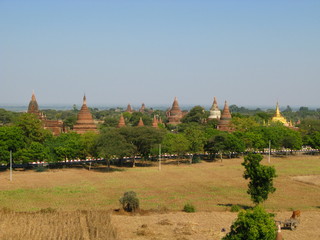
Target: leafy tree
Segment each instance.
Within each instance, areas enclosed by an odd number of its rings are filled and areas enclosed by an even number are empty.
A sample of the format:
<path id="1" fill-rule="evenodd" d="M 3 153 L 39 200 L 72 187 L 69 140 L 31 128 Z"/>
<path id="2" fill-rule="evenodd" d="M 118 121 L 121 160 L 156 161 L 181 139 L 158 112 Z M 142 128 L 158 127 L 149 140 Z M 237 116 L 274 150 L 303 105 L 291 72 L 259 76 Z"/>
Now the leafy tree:
<path id="1" fill-rule="evenodd" d="M 181 121 L 184 123 L 188 123 L 192 122 L 199 123 L 204 123 L 207 119 L 209 115 L 208 112 L 206 112 L 204 108 L 200 106 L 195 106 L 183 117 Z"/>
<path id="2" fill-rule="evenodd" d="M 84 151 L 83 150 L 83 146 L 81 142 L 81 135 L 74 132 L 71 132 L 67 133 L 63 133 L 56 137 L 52 140 L 45 143 L 50 147 L 50 148 L 54 156 L 51 160 L 61 160 L 82 158 L 86 157 L 82 155 Z"/>
<path id="3" fill-rule="evenodd" d="M 164 132 L 161 130 L 150 127 L 124 127 L 119 129 L 120 134 L 124 136 L 127 142 L 128 142 L 134 145 L 138 153 L 139 153 L 146 159 L 148 158 L 150 153 L 153 146 L 161 143 L 163 138 Z"/>
<path id="4" fill-rule="evenodd" d="M 254 120 L 254 118 L 250 117 L 241 118 L 237 117 L 233 117 L 232 120 L 232 124 L 235 130 L 238 131 L 247 131 L 253 128 L 254 127 L 259 126 L 259 123 Z"/>
<path id="5" fill-rule="evenodd" d="M 274 220 L 271 215 L 264 210 L 261 206 L 257 206 L 252 209 L 245 211 L 241 211 L 238 215 L 238 217 L 231 227 L 231 231 L 224 237 L 221 239 L 226 240 L 274 240 L 276 237 L 276 229 L 275 225 Z"/>
<path id="6" fill-rule="evenodd" d="M 47 138 L 48 138 L 53 135 L 52 134 L 49 130 L 44 130 L 42 121 L 38 119 L 36 115 L 28 113 L 26 113 L 22 115 L 17 119 L 16 126 L 20 127 L 23 131 L 28 143 L 33 142 L 39 142 L 43 143 L 46 139 Z"/>
<path id="7" fill-rule="evenodd" d="M 245 150 L 245 146 L 243 142 L 236 136 L 232 134 L 224 132 L 220 132 L 220 133 L 216 135 L 212 138 L 208 140 L 204 147 L 204 150 L 212 154 L 213 157 L 215 157 L 215 154 L 220 154 L 220 157 L 222 161 L 222 154 L 229 154 L 233 152 L 238 153 L 242 152 Z"/>
<path id="8" fill-rule="evenodd" d="M 44 161 L 48 159 L 48 157 L 49 149 L 48 149 L 42 144 L 38 142 L 33 142 L 30 144 L 25 148 L 21 149 L 19 149 L 15 155 L 15 159 L 24 163 L 26 163 L 36 161 Z"/>
<path id="9" fill-rule="evenodd" d="M 211 156 L 215 158 L 215 155 L 219 153 L 222 161 L 222 154 L 226 148 L 226 145 L 227 133 L 223 132 L 220 132 L 220 133 L 216 135 L 206 142 L 204 146 L 204 150 L 209 153 L 211 154 Z"/>
<path id="10" fill-rule="evenodd" d="M 267 144 L 264 140 L 262 135 L 258 132 L 252 131 L 248 131 L 244 132 L 234 132 L 234 135 L 238 137 L 244 144 L 246 149 L 257 150 L 261 150 L 267 146 Z"/>
<path id="11" fill-rule="evenodd" d="M 96 148 L 100 156 L 104 157 L 107 162 L 108 168 L 109 170 L 110 168 L 110 161 L 113 157 L 117 157 L 121 159 L 125 156 L 129 156 L 133 154 L 135 150 L 134 146 L 128 142 L 127 141 L 123 135 L 121 135 L 118 129 L 105 129 L 99 136 L 97 139 L 96 144 Z"/>
<path id="12" fill-rule="evenodd" d="M 9 162 L 10 154 L 10 149 L 13 153 L 13 157 L 15 158 L 15 154 L 17 151 L 26 147 L 26 138 L 24 135 L 24 133 L 21 128 L 14 126 L 4 126 L 0 127 L 0 161 L 2 161 Z"/>
<path id="13" fill-rule="evenodd" d="M 203 151 L 204 144 L 206 139 L 203 130 L 197 127 L 189 127 L 185 129 L 184 133 L 186 137 L 190 144 L 189 146 L 189 150 L 193 153 L 197 153 Z"/>
<path id="14" fill-rule="evenodd" d="M 97 157 L 97 152 L 95 147 L 96 139 L 97 139 L 99 135 L 97 133 L 90 131 L 81 135 L 80 138 L 81 143 L 83 152 L 81 155 L 86 157 L 89 156 L 93 157 Z"/>
<path id="15" fill-rule="evenodd" d="M 185 135 L 181 133 L 167 133 L 164 137 L 162 143 L 162 148 L 163 152 L 164 152 L 172 154 L 176 154 L 179 156 L 184 154 L 188 151 L 190 143 L 189 142 Z"/>
<path id="16" fill-rule="evenodd" d="M 254 154 L 250 153 L 244 158 L 244 162 L 242 164 L 245 168 L 243 176 L 246 179 L 251 179 L 248 185 L 248 189 L 247 193 L 251 195 L 251 200 L 256 204 L 258 204 L 266 200 L 267 200 L 269 193 L 275 192 L 276 188 L 273 187 L 273 180 L 276 176 L 275 167 L 261 165 L 260 163 L 263 158 L 263 156 L 259 154 Z"/>

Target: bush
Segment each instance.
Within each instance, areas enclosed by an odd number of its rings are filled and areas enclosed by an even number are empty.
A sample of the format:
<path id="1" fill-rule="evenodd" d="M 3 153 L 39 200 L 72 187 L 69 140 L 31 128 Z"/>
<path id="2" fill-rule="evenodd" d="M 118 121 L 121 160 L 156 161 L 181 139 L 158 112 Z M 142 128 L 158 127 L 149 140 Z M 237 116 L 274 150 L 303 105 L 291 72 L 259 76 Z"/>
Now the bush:
<path id="1" fill-rule="evenodd" d="M 241 209 L 242 208 L 238 205 L 232 205 L 231 208 L 231 210 L 229 211 L 234 212 L 239 212 Z"/>
<path id="2" fill-rule="evenodd" d="M 192 204 L 188 203 L 184 205 L 183 211 L 188 212 L 188 213 L 195 212 L 196 211 L 194 206 Z"/>
<path id="3" fill-rule="evenodd" d="M 196 155 L 193 155 L 192 159 L 192 163 L 200 163 L 201 161 L 201 160 L 200 156 Z"/>
<path id="4" fill-rule="evenodd" d="M 40 165 L 34 169 L 36 172 L 43 172 L 47 171 L 47 168 L 41 165 Z"/>
<path id="5" fill-rule="evenodd" d="M 128 191 L 130 192 L 125 192 L 123 198 L 122 196 L 119 200 L 122 205 L 123 209 L 128 212 L 134 212 L 139 209 L 139 199 L 137 198 L 137 194 L 133 191 Z"/>
<path id="6" fill-rule="evenodd" d="M 231 227 L 231 231 L 221 240 L 262 240 L 260 239 L 267 240 L 274 240 L 276 237 L 276 226 L 271 214 L 268 213 L 259 205 L 252 209 L 253 210 L 241 211 L 238 215 L 238 217 Z"/>

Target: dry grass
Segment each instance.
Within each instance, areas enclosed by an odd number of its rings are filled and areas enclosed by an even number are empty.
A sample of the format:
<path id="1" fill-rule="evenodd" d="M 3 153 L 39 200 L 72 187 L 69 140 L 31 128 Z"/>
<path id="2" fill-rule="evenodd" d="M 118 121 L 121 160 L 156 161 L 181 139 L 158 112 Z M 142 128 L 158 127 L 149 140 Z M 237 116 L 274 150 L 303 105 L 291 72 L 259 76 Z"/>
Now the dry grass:
<path id="1" fill-rule="evenodd" d="M 132 190 L 136 192 L 140 201 L 140 206 L 144 209 L 156 209 L 160 207 L 165 207 L 171 210 L 181 210 L 186 203 L 191 203 L 200 211 L 220 211 L 229 210 L 231 205 L 236 204 L 247 206 L 253 206 L 246 192 L 247 188 L 247 183 L 242 176 L 244 168 L 240 165 L 243 159 L 226 159 L 222 162 L 204 162 L 192 165 L 186 164 L 175 165 L 171 164 L 162 164 L 162 171 L 158 171 L 158 166 L 129 168 L 115 168 L 122 171 L 107 172 L 104 167 L 90 170 L 82 169 L 71 169 L 51 170 L 47 172 L 21 171 L 13 173 L 13 182 L 8 182 L 9 172 L 0 172 L 0 207 L 7 207 L 16 211 L 37 211 L 41 209 L 50 207 L 62 211 L 71 211 L 87 209 L 94 209 L 98 210 L 120 208 L 119 199 L 126 191 Z M 296 181 L 293 177 L 304 175 L 311 175 L 315 177 L 320 176 L 320 156 L 294 156 L 282 158 L 271 157 L 271 165 L 275 166 L 278 176 L 275 181 L 276 192 L 270 196 L 264 206 L 273 211 L 294 209 L 309 210 L 319 209 L 319 201 L 320 195 L 319 186 Z M 269 164 L 264 159 L 263 164 Z"/>
<path id="2" fill-rule="evenodd" d="M 103 211 L 85 211 L 65 212 L 45 211 L 29 213 L 23 213 L 11 212 L 7 210 L 2 210 L 0 213 L 0 226 L 1 230 L 0 235 L 0 239 L 13 240 L 31 239 L 35 240 L 39 239 L 53 239 L 51 240 L 62 239 L 86 240 L 93 239 L 111 239 L 109 240 L 117 239 L 117 235 L 115 230 L 111 224 L 109 212 Z"/>

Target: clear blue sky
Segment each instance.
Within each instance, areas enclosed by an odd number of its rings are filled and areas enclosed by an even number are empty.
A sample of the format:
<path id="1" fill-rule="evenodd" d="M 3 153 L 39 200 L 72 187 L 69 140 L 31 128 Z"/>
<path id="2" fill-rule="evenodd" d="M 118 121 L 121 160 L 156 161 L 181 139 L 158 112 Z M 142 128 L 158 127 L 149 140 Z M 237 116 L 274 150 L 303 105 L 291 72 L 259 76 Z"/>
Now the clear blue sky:
<path id="1" fill-rule="evenodd" d="M 177 96 L 180 104 L 201 105 L 210 105 L 216 95 L 220 106 L 226 99 L 231 104 L 242 106 L 273 106 L 278 99 L 281 106 L 320 106 L 320 0 L 256 1 L 237 0 L 203 1 L 174 0 L 148 1 L 130 0 L 126 1 L 70 0 L 35 1 L 31 0 L 0 0 L 0 104 L 27 104 L 34 89 L 39 104 L 81 104 L 84 92 L 86 92 L 88 105 L 140 105 L 143 101 L 147 106 L 172 104 L 174 97 Z"/>

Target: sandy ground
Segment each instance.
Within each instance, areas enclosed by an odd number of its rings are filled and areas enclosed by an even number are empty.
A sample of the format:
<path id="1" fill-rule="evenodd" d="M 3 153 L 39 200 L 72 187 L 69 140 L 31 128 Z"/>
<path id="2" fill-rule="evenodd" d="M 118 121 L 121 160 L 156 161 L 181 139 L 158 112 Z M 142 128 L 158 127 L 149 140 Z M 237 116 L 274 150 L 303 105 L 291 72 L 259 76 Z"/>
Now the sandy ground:
<path id="1" fill-rule="evenodd" d="M 120 240 L 163 240 L 167 239 L 180 240 L 218 240 L 227 234 L 221 231 L 224 227 L 228 232 L 230 226 L 235 218 L 237 217 L 237 213 L 225 212 L 201 212 L 193 213 L 175 212 L 173 213 L 157 214 L 129 216 L 113 214 L 112 217 L 112 224 L 116 227 L 118 234 Z M 317 211 L 301 212 L 300 223 L 295 231 L 284 229 L 282 229 L 282 234 L 285 240 L 315 240 L 320 239 L 320 230 L 319 226 L 320 220 L 320 212 Z M 291 212 L 277 212 L 275 219 L 278 220 L 283 221 L 291 216 Z"/>

